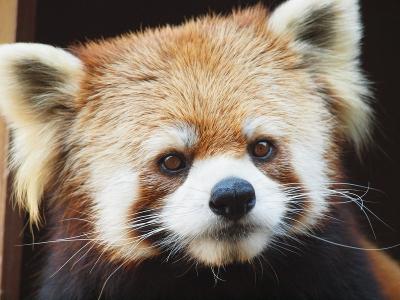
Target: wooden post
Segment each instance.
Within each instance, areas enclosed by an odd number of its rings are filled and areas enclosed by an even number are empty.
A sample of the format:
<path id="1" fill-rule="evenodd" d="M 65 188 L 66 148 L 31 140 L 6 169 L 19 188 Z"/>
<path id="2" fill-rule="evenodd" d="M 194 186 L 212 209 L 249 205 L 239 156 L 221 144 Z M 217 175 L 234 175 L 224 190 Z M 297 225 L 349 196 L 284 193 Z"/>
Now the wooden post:
<path id="1" fill-rule="evenodd" d="M 8 198 L 7 187 L 7 180 L 8 170 L 7 166 L 8 144 L 8 130 L 3 120 L 0 120 L 0 299 L 10 299 L 15 300 L 19 298 L 19 290 L 20 250 L 16 249 L 16 253 L 10 252 L 10 244 L 18 240 L 18 235 L 10 239 L 10 234 L 13 235 L 14 228 L 10 228 L 10 219 L 18 218 L 13 212 Z M 16 38 L 17 22 L 17 0 L 0 0 L 0 43 L 4 43 L 15 42 Z"/>
<path id="2" fill-rule="evenodd" d="M 15 300 L 19 299 L 19 286 L 21 263 L 21 249 L 14 249 L 13 245 L 21 241 L 20 236 L 20 232 L 15 232 L 21 230 L 20 218 L 12 209 L 11 204 L 8 200 L 7 181 L 8 169 L 7 165 L 8 145 L 8 130 L 3 120 L 0 120 L 0 299 L 10 299 Z M 17 0 L 0 0 L 0 43 L 4 43 L 15 42 L 16 38 L 18 9 Z"/>
<path id="3" fill-rule="evenodd" d="M 22 248 L 18 245 L 22 244 L 23 228 L 22 217 L 13 206 L 9 198 L 8 183 L 8 169 L 7 162 L 9 138 L 9 133 L 4 121 L 0 118 L 0 299 L 9 300 L 18 300 L 20 297 L 20 281 L 22 257 Z M 17 31 L 19 27 L 23 28 L 24 23 L 22 19 L 29 19 L 25 23 L 30 22 L 33 26 L 33 18 L 30 19 L 21 14 L 25 11 L 21 10 L 25 5 L 26 1 L 10 0 L 0 0 L 0 43 L 11 43 L 17 41 L 19 33 L 23 36 L 22 39 L 26 40 L 26 29 L 20 33 Z"/>

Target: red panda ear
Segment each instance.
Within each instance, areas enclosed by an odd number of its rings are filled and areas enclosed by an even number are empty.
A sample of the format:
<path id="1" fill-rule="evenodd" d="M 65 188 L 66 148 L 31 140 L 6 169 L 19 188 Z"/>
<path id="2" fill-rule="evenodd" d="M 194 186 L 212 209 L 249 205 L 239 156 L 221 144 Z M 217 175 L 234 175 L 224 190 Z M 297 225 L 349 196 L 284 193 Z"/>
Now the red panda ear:
<path id="1" fill-rule="evenodd" d="M 15 170 L 14 189 L 16 201 L 29 211 L 31 221 L 36 224 L 39 220 L 39 204 L 46 185 L 50 179 L 53 171 L 53 164 L 58 153 L 63 133 L 69 127 L 66 123 L 74 112 L 73 101 L 79 87 L 79 83 L 82 73 L 82 65 L 79 59 L 66 51 L 45 45 L 37 44 L 9 44 L 0 46 L 0 111 L 13 131 L 13 146 L 11 150 L 11 164 Z"/>
<path id="2" fill-rule="evenodd" d="M 288 0 L 274 11 L 268 21 L 268 27 L 274 32 L 291 40 L 293 47 L 303 58 L 305 63 L 317 77 L 327 83 L 334 96 L 332 100 L 342 130 L 343 136 L 354 143 L 358 152 L 369 139 L 373 113 L 368 100 L 370 95 L 367 81 L 361 72 L 359 60 L 360 50 L 360 42 L 362 35 L 362 28 L 360 20 L 358 0 Z"/>

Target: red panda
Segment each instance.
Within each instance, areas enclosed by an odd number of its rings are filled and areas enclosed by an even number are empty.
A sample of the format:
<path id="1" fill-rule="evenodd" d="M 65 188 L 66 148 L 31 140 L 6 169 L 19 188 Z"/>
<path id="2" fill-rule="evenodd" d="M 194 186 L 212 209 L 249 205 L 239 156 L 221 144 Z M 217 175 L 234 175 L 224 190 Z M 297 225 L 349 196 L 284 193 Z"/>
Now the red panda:
<path id="1" fill-rule="evenodd" d="M 260 5 L 236 11 L 227 16 L 208 15 L 177 26 L 167 26 L 73 47 L 68 51 L 42 44 L 12 44 L 0 46 L 0 109 L 12 130 L 13 140 L 10 163 L 14 171 L 15 200 L 29 212 L 31 226 L 40 225 L 44 234 L 37 258 L 41 265 L 34 297 L 42 299 L 400 299 L 400 272 L 395 262 L 373 248 L 363 237 L 348 207 L 341 204 L 351 201 L 342 165 L 343 147 L 351 143 L 359 153 L 370 139 L 373 113 L 369 100 L 368 84 L 359 66 L 361 28 L 357 0 L 289 0 L 271 12 Z"/>

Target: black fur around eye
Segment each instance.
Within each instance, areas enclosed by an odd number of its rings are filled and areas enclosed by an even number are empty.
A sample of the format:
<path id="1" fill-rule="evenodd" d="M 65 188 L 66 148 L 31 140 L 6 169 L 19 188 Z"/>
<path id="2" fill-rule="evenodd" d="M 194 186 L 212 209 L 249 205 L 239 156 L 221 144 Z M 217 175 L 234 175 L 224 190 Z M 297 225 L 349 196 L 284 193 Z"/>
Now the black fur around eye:
<path id="1" fill-rule="evenodd" d="M 258 141 L 257 141 L 251 145 L 249 151 L 252 156 L 257 159 L 266 160 L 270 158 L 272 156 L 273 152 L 273 146 L 269 141 L 265 140 L 260 140 Z"/>
<path id="2" fill-rule="evenodd" d="M 163 172 L 170 174 L 175 174 L 185 169 L 186 167 L 186 161 L 183 155 L 177 154 L 178 153 L 174 153 L 164 156 L 160 161 L 160 167 Z"/>

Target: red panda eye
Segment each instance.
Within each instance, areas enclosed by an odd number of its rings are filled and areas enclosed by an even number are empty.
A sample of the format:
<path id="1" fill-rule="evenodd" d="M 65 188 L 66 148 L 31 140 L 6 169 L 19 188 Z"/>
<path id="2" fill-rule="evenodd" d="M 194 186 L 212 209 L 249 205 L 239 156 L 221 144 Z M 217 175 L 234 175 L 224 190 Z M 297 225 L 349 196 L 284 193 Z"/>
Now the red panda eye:
<path id="1" fill-rule="evenodd" d="M 160 162 L 162 170 L 168 172 L 172 172 L 174 173 L 179 171 L 185 168 L 186 164 L 184 159 L 181 155 L 175 154 L 170 154 L 168 155 L 163 157 Z"/>
<path id="2" fill-rule="evenodd" d="M 251 151 L 252 156 L 256 157 L 257 158 L 266 159 L 270 157 L 272 153 L 272 146 L 269 142 L 265 140 L 260 140 L 262 141 L 257 141 L 257 142 L 253 144 Z"/>

